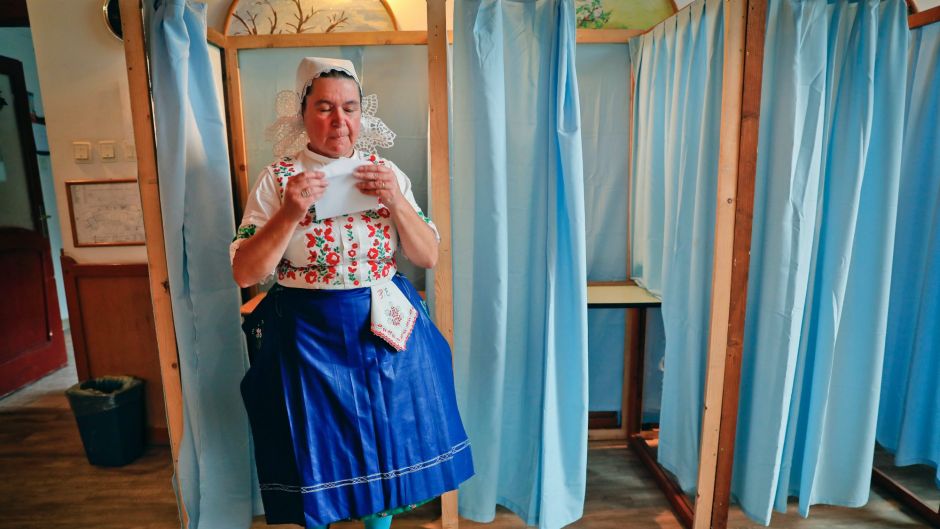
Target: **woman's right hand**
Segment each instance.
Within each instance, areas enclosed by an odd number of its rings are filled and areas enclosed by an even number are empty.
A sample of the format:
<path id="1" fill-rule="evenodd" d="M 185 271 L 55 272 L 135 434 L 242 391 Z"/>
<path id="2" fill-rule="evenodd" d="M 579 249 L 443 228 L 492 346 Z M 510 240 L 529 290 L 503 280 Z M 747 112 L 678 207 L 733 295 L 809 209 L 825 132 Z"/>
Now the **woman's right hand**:
<path id="1" fill-rule="evenodd" d="M 298 222 L 301 221 L 311 206 L 323 196 L 328 184 L 324 172 L 318 171 L 311 172 L 305 172 L 289 177 L 285 190 L 283 203 L 282 207 L 287 215 Z"/>

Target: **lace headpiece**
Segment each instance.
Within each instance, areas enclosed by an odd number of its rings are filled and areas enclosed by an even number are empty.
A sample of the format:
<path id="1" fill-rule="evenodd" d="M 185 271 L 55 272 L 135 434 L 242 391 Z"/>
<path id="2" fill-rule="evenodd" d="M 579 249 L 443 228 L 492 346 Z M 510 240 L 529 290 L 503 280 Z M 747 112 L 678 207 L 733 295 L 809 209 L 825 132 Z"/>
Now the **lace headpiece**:
<path id="1" fill-rule="evenodd" d="M 362 85 L 351 61 L 335 59 L 312 57 L 303 58 L 298 67 L 294 91 L 288 90 L 279 92 L 276 96 L 275 106 L 277 118 L 266 130 L 266 139 L 273 143 L 274 156 L 280 157 L 294 153 L 305 148 L 309 140 L 303 122 L 301 112 L 302 98 L 315 79 L 330 71 L 342 71 L 350 75 L 356 82 L 362 95 Z M 378 147 L 389 148 L 394 144 L 395 133 L 375 115 L 378 106 L 376 94 L 362 97 L 360 132 L 354 148 L 362 151 L 375 153 Z"/>

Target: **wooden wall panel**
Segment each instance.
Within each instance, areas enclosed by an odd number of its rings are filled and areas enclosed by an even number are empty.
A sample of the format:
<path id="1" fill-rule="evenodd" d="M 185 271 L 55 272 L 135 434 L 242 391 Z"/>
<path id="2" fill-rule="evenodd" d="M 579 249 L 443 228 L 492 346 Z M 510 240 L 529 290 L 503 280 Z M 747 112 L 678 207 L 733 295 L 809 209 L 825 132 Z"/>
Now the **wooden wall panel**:
<path id="1" fill-rule="evenodd" d="M 77 371 L 80 380 L 106 375 L 131 375 L 145 380 L 148 438 L 151 443 L 168 444 L 168 437 L 162 385 L 148 273 L 146 264 L 78 264 L 74 259 L 63 255 L 62 264 Z"/>

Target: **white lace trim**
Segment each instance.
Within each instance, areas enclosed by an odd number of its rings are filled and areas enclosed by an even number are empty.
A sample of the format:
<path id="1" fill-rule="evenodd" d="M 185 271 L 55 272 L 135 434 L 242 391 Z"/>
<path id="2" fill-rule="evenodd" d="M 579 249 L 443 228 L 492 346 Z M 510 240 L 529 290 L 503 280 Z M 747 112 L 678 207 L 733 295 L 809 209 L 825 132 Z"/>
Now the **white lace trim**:
<path id="1" fill-rule="evenodd" d="M 277 118 L 265 131 L 266 140 L 273 143 L 273 154 L 278 158 L 292 154 L 304 149 L 309 141 L 300 111 L 301 100 L 295 91 L 285 90 L 277 94 L 275 104 Z M 360 132 L 355 146 L 357 150 L 376 154 L 378 148 L 392 148 L 396 134 L 376 115 L 378 105 L 376 93 L 362 97 L 361 122 Z"/>
<path id="2" fill-rule="evenodd" d="M 385 479 L 391 479 L 438 465 L 452 459 L 458 453 L 468 447 L 470 443 L 469 439 L 456 445 L 447 452 L 429 460 L 404 468 L 382 473 L 376 473 L 370 475 L 307 486 L 290 485 L 275 483 L 264 483 L 260 485 L 260 491 L 297 492 L 304 494 L 318 492 L 350 485 L 362 484 Z"/>

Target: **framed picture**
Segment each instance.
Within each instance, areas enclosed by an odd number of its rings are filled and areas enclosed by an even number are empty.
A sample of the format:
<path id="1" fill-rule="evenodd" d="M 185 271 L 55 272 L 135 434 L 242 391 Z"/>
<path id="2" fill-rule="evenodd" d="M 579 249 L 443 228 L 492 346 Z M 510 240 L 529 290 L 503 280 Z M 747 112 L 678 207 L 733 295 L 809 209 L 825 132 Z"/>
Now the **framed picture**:
<path id="1" fill-rule="evenodd" d="M 145 244 L 143 219 L 137 179 L 109 179 L 107 180 L 80 180 L 66 181 L 66 189 L 74 247 L 113 246 L 132 246 Z"/>

